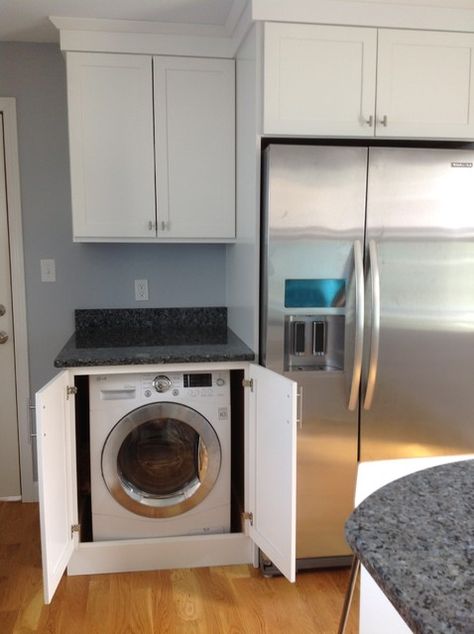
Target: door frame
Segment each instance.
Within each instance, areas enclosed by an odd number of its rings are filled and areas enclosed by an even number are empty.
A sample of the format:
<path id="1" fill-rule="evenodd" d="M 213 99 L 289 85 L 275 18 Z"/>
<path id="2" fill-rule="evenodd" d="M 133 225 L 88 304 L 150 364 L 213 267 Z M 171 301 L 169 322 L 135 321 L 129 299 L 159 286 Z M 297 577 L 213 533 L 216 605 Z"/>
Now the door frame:
<path id="1" fill-rule="evenodd" d="M 17 395 L 17 413 L 20 461 L 21 489 L 21 501 L 36 501 L 38 497 L 37 483 L 34 482 L 33 465 L 33 437 L 30 419 L 30 396 L 27 327 L 25 275 L 23 241 L 21 205 L 16 99 L 0 97 L 0 112 L 3 116 L 4 132 L 5 160 L 8 228 L 8 236 L 10 248 L 10 261 L 14 331 L 15 374 Z"/>

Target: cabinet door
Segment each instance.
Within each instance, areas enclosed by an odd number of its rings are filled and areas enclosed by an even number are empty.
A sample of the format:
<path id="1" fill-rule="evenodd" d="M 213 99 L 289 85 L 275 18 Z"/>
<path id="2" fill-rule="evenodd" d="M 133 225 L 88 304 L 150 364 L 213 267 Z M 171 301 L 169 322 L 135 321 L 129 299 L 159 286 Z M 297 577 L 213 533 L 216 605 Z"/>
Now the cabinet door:
<path id="1" fill-rule="evenodd" d="M 170 57 L 154 57 L 154 70 L 157 206 L 158 236 L 164 239 L 214 239 L 235 237 L 235 73 L 233 60 Z"/>
<path id="2" fill-rule="evenodd" d="M 296 383 L 263 367 L 251 364 L 249 368 L 249 375 L 253 383 L 249 396 L 249 441 L 248 445 L 249 457 L 249 478 L 250 482 L 249 507 L 253 517 L 249 530 L 249 535 L 258 546 L 290 581 L 295 581 L 296 553 Z"/>
<path id="3" fill-rule="evenodd" d="M 373 118 L 375 107 L 375 90 L 377 29 L 270 23 L 265 25 L 264 66 L 264 134 L 290 134 L 336 136 L 373 136 Z"/>
<path id="4" fill-rule="evenodd" d="M 79 241 L 83 238 L 139 238 L 156 236 L 155 211 L 153 127 L 152 62 L 148 56 L 87 53 L 67 53 L 67 59 L 71 178 L 74 238 Z"/>
<path id="5" fill-rule="evenodd" d="M 473 60 L 474 38 L 473 34 L 393 30 L 379 30 L 377 80 L 377 121 L 376 134 L 385 137 L 470 138 L 474 137 L 474 67 Z"/>
<path id="6" fill-rule="evenodd" d="M 36 394 L 37 449 L 38 453 L 38 478 L 44 597 L 45 603 L 50 603 L 74 549 L 74 543 L 71 527 L 74 522 L 75 506 L 74 502 L 76 485 L 74 455 L 73 405 L 74 397 L 66 398 L 66 391 L 71 379 L 68 370 L 59 374 Z"/>

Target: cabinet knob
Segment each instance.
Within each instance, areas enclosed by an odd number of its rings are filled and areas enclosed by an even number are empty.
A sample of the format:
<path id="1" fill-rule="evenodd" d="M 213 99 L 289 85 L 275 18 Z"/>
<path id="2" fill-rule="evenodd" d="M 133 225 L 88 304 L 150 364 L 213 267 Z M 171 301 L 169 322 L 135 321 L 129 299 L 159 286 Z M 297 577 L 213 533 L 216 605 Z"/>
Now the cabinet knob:
<path id="1" fill-rule="evenodd" d="M 2 331 L 0 331 L 0 344 L 5 344 L 8 340 L 9 337 L 8 336 L 6 332 Z"/>
<path id="2" fill-rule="evenodd" d="M 148 229 L 151 231 L 155 229 L 155 222 L 151 220 L 148 223 Z"/>
<path id="3" fill-rule="evenodd" d="M 368 127 L 372 127 L 374 122 L 374 118 L 373 115 L 370 115 L 368 119 L 364 120 Z"/>
<path id="4" fill-rule="evenodd" d="M 382 126 L 387 127 L 388 123 L 388 119 L 387 115 L 384 115 L 383 118 L 380 119 L 379 122 Z"/>
<path id="5" fill-rule="evenodd" d="M 2 304 L 0 304 L 0 316 L 1 316 L 5 315 L 6 311 L 6 309 L 4 305 Z"/>

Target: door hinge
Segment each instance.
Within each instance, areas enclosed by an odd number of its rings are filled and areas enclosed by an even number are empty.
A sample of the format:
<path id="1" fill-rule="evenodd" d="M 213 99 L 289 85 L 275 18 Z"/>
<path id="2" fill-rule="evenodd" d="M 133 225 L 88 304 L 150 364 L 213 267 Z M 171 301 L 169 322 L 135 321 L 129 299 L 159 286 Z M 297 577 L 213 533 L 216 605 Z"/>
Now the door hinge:
<path id="1" fill-rule="evenodd" d="M 243 379 L 242 382 L 242 387 L 249 387 L 253 393 L 254 389 L 254 380 L 252 379 Z"/>
<path id="2" fill-rule="evenodd" d="M 243 512 L 241 515 L 242 521 L 250 520 L 250 525 L 253 526 L 253 513 L 251 512 Z"/>
<path id="3" fill-rule="evenodd" d="M 79 533 L 80 531 L 80 524 L 72 524 L 71 527 L 71 539 L 73 538 L 74 534 L 75 533 Z"/>
<path id="4" fill-rule="evenodd" d="M 73 386 L 67 386 L 66 391 L 67 396 L 67 400 L 68 400 L 70 395 L 76 395 L 78 391 L 77 387 Z"/>

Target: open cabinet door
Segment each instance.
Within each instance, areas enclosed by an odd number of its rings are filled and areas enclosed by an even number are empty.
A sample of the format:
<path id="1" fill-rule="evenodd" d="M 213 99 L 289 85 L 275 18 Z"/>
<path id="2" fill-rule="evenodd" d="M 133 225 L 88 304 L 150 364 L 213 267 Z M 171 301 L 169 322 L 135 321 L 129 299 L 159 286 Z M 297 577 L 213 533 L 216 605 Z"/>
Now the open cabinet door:
<path id="1" fill-rule="evenodd" d="M 70 372 L 64 371 L 59 374 L 36 394 L 36 409 L 40 519 L 44 596 L 44 602 L 49 604 L 71 557 L 75 545 L 72 534 L 74 489 L 75 485 L 73 420 L 74 404 L 74 396 L 67 396 L 67 388 L 70 383 Z"/>
<path id="2" fill-rule="evenodd" d="M 249 530 L 250 537 L 281 572 L 291 581 L 295 581 L 296 551 L 296 383 L 263 367 L 251 364 L 249 374 L 253 384 L 249 395 L 249 474 L 250 478 L 249 507 L 253 516 Z"/>

